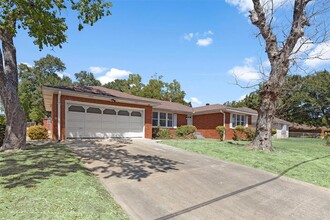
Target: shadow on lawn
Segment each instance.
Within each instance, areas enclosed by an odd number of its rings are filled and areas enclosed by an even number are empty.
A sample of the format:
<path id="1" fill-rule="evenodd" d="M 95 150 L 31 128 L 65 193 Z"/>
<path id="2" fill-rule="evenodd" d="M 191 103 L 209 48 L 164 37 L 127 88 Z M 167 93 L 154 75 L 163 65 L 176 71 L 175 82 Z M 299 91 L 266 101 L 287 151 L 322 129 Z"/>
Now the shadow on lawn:
<path id="1" fill-rule="evenodd" d="M 278 179 L 282 176 L 284 175 L 295 168 L 303 164 L 322 159 L 330 157 L 330 155 L 326 155 L 326 156 L 314 158 L 309 160 L 303 161 L 290 167 L 282 172 L 278 175 L 274 177 L 260 182 L 243 188 L 237 190 L 220 196 L 204 202 L 195 205 L 176 212 L 167 215 L 156 219 L 157 220 L 164 220 L 171 219 L 173 218 L 192 211 L 206 206 L 225 199 L 236 195 L 247 191 L 255 188 L 269 183 Z"/>
<path id="2" fill-rule="evenodd" d="M 159 172 L 164 173 L 177 170 L 176 166 L 183 163 L 154 155 L 150 155 L 146 150 L 146 154 L 134 154 L 134 147 L 131 139 L 112 139 L 104 141 L 100 140 L 76 140 L 69 144 L 70 146 L 78 157 L 87 164 L 94 173 L 103 174 L 103 178 L 109 178 L 113 177 L 124 178 L 140 181 L 144 178 L 146 178 L 154 173 Z M 138 150 L 139 153 L 142 150 Z"/>
<path id="3" fill-rule="evenodd" d="M 12 188 L 21 186 L 30 187 L 34 187 L 43 180 L 50 178 L 52 176 L 65 176 L 71 173 L 80 171 L 81 172 L 89 173 L 87 169 L 79 163 L 78 159 L 74 157 L 72 152 L 62 144 L 47 142 L 42 144 L 30 145 L 27 149 L 16 151 L 0 153 L 0 184 L 6 188 Z"/>

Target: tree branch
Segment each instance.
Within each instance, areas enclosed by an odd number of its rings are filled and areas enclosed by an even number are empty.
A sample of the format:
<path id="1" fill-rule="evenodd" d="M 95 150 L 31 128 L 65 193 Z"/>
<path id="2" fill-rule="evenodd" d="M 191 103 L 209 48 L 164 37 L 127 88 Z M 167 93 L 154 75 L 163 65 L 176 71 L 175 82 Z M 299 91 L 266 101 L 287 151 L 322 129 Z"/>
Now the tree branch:
<path id="1" fill-rule="evenodd" d="M 268 56 L 270 62 L 272 63 L 274 62 L 276 57 L 278 56 L 279 52 L 277 39 L 271 28 L 271 27 L 267 22 L 266 16 L 262 6 L 260 2 L 260 0 L 252 0 L 254 5 L 254 9 L 250 11 L 250 15 L 249 16 L 252 23 L 253 24 L 259 29 L 261 34 L 265 40 L 266 44 L 266 52 Z"/>

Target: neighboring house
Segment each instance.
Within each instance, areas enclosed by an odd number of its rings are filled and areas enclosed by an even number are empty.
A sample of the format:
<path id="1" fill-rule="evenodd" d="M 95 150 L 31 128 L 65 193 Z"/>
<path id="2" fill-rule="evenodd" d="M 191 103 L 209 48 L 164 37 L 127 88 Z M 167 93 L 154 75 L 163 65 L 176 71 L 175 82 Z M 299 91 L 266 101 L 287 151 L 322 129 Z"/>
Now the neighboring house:
<path id="1" fill-rule="evenodd" d="M 324 127 L 318 127 L 301 124 L 294 124 L 289 128 L 290 132 L 290 137 L 319 137 L 324 135 L 324 133 L 330 133 L 330 128 Z"/>
<path id="2" fill-rule="evenodd" d="M 60 87 L 44 86 L 42 90 L 46 110 L 52 113 L 52 138 L 57 140 L 59 139 L 63 140 L 67 138 L 125 137 L 148 138 L 152 138 L 152 129 L 160 127 L 173 130 L 177 127 L 184 125 L 195 125 L 198 131 L 207 138 L 220 138 L 215 129 L 216 126 L 222 125 L 226 126 L 226 139 L 232 139 L 233 135 L 233 130 L 236 125 L 251 126 L 251 119 L 254 114 L 251 109 L 245 108 L 233 108 L 221 105 L 209 105 L 197 108 L 193 108 L 177 103 L 135 96 L 118 91 L 101 87 L 76 87 Z"/>
<path id="3" fill-rule="evenodd" d="M 289 136 L 289 128 L 291 124 L 290 122 L 278 118 L 274 118 L 272 128 L 277 130 L 277 133 L 272 137 L 279 138 L 288 138 Z M 252 117 L 252 127 L 256 128 L 257 116 L 257 115 Z M 257 111 L 250 109 L 253 111 L 256 113 L 257 113 Z"/>

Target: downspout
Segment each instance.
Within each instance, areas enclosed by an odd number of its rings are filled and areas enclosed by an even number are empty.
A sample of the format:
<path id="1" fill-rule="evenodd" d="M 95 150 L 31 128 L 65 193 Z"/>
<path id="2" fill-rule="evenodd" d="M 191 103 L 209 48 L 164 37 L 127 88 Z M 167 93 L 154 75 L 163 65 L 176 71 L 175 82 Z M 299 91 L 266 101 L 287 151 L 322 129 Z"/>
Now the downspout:
<path id="1" fill-rule="evenodd" d="M 61 91 L 59 91 L 58 94 L 58 140 L 60 143 L 61 139 L 61 125 L 60 127 L 61 123 Z"/>

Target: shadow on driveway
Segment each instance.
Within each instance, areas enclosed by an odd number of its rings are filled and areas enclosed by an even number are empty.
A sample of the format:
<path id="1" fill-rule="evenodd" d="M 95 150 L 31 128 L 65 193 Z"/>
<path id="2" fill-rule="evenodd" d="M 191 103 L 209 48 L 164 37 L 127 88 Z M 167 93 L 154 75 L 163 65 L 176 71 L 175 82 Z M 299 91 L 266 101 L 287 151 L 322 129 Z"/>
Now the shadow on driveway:
<path id="1" fill-rule="evenodd" d="M 92 172 L 103 174 L 102 177 L 107 179 L 112 177 L 125 178 L 140 181 L 144 178 L 148 177 L 154 173 L 160 172 L 163 173 L 178 170 L 177 165 L 183 163 L 154 155 L 134 154 L 128 151 L 129 147 L 133 147 L 131 139 L 127 139 L 119 138 L 121 139 L 97 140 L 75 140 L 68 144 L 82 161 L 85 162 Z"/>

